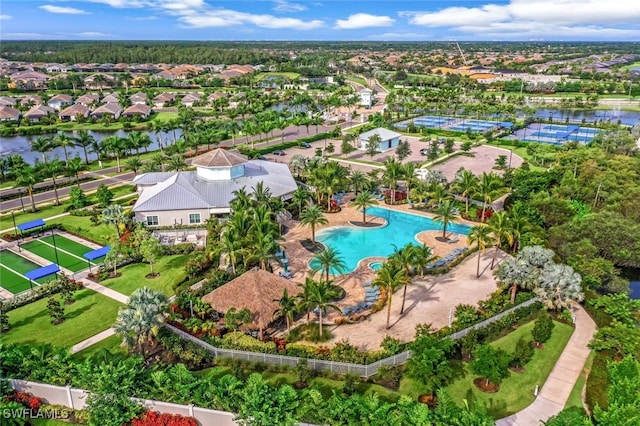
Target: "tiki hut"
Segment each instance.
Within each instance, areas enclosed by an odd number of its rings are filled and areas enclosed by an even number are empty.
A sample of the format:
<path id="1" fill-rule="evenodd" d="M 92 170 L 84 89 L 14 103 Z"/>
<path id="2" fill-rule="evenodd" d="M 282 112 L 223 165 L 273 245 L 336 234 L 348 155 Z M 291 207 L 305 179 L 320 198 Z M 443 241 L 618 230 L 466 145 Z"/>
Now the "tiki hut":
<path id="1" fill-rule="evenodd" d="M 277 317 L 273 313 L 280 308 L 278 301 L 286 288 L 290 297 L 297 295 L 301 290 L 294 282 L 263 270 L 254 268 L 211 292 L 201 299 L 210 305 L 216 312 L 225 313 L 234 306 L 238 311 L 247 308 L 251 313 L 251 321 L 248 325 L 259 329 L 261 335 Z"/>

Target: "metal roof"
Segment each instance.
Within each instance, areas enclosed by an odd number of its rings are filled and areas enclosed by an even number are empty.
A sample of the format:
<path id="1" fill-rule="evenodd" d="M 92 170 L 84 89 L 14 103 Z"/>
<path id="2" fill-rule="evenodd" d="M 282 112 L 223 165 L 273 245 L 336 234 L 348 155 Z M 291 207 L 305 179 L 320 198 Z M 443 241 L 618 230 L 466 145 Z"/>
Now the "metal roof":
<path id="1" fill-rule="evenodd" d="M 365 132 L 359 135 L 360 140 L 367 140 L 372 136 L 378 134 L 383 142 L 384 141 L 396 138 L 402 136 L 400 133 L 397 133 L 387 129 L 379 127 L 375 129 Z"/>
<path id="2" fill-rule="evenodd" d="M 193 158 L 192 165 L 207 167 L 231 167 L 245 163 L 249 160 L 246 156 L 233 152 L 218 148 Z"/>

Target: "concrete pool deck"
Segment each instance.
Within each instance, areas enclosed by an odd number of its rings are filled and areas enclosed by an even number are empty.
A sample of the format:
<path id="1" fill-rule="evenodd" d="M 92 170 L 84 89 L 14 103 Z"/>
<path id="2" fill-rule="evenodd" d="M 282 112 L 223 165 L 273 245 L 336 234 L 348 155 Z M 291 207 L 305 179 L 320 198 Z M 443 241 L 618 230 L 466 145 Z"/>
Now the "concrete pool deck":
<path id="1" fill-rule="evenodd" d="M 391 328 L 386 331 L 386 308 L 370 316 L 362 322 L 336 326 L 334 320 L 340 316 L 331 310 L 324 322 L 332 331 L 334 338 L 328 343 L 332 344 L 344 339 L 362 350 L 377 350 L 386 335 L 392 336 L 404 342 L 413 340 L 417 324 L 429 323 L 438 328 L 448 324 L 450 310 L 460 303 L 475 305 L 497 289 L 497 284 L 489 268 L 494 251 L 489 251 L 481 256 L 481 269 L 486 268 L 485 272 L 478 280 L 476 276 L 477 254 L 471 255 L 449 273 L 437 276 L 415 277 L 412 284 L 408 287 L 404 314 L 400 319 L 399 314 L 402 298 L 402 289 L 397 290 L 393 298 L 391 312 Z M 290 221 L 284 245 L 289 262 L 288 266 L 293 275 L 292 280 L 303 284 L 309 272 L 308 262 L 315 255 L 302 247 L 301 240 L 311 238 L 311 229 L 300 225 L 298 221 Z M 369 257 L 360 262 L 355 270 L 335 279 L 335 283 L 344 288 L 347 294 L 345 298 L 336 304 L 342 309 L 365 300 L 365 290 L 360 283 L 373 280 L 376 274 L 367 266 L 370 262 L 378 259 Z M 342 205 L 342 212 L 325 215 L 330 222 L 325 226 L 317 227 L 316 231 L 335 226 L 349 226 L 349 220 L 361 220 L 362 215 L 354 208 Z M 441 231 L 426 231 L 418 235 L 427 234 L 424 241 L 433 241 L 434 254 L 439 255 L 447 254 L 455 248 L 466 245 L 466 236 L 460 235 L 458 243 L 439 242 L 434 237 L 441 235 Z M 420 211 L 411 210 L 408 205 L 393 206 L 393 210 L 401 211 L 427 217 L 433 216 Z M 505 254 L 500 252 L 499 259 L 505 258 Z M 381 202 L 380 207 L 388 207 Z M 472 224 L 465 221 L 459 223 Z"/>

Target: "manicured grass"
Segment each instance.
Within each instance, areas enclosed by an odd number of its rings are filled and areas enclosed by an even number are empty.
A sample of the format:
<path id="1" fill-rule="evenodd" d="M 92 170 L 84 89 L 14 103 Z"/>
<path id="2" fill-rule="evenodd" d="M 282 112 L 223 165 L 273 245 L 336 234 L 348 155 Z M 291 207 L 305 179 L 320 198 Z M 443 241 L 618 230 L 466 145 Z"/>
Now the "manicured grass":
<path id="1" fill-rule="evenodd" d="M 299 78 L 300 74 L 299 73 L 291 72 L 263 72 L 265 73 L 260 73 L 255 76 L 254 78 L 254 82 L 259 82 L 263 80 L 267 77 L 270 76 L 279 77 L 283 77 L 291 80 L 295 80 Z"/>
<path id="2" fill-rule="evenodd" d="M 115 321 L 118 310 L 123 305 L 112 299 L 108 298 L 89 289 L 83 289 L 75 293 L 75 302 L 71 305 L 64 305 L 65 316 L 66 320 L 61 324 L 53 325 L 47 309 L 48 297 L 8 312 L 8 317 L 12 328 L 9 332 L 1 335 L 0 340 L 5 344 L 17 343 L 34 345 L 47 343 L 61 347 L 70 347 L 112 326 Z"/>
<path id="3" fill-rule="evenodd" d="M 87 252 L 94 249 L 90 247 L 69 239 L 61 235 L 55 235 L 55 243 L 58 248 L 78 256 L 82 257 Z M 47 242 L 50 244 L 53 244 L 54 240 L 54 236 L 50 235 L 40 239 Z"/>
<path id="4" fill-rule="evenodd" d="M 126 350 L 121 346 L 122 339 L 123 338 L 117 335 L 113 335 L 73 355 L 76 358 L 82 360 L 100 353 L 104 350 L 108 351 L 113 354 L 126 354 Z"/>
<path id="5" fill-rule="evenodd" d="M 50 237 L 48 242 L 46 236 L 45 238 L 28 242 L 22 245 L 22 248 L 62 267 L 70 270 L 76 272 L 86 269 L 88 265 L 85 259 L 80 256 L 70 253 L 59 247 L 56 250 L 56 246 L 50 242 L 54 240 Z"/>
<path id="6" fill-rule="evenodd" d="M 38 268 L 40 266 L 17 254 L 8 250 L 4 250 L 0 256 L 0 282 L 2 287 L 13 294 L 17 294 L 30 289 L 33 284 L 34 288 L 38 284 L 42 284 L 55 277 L 54 276 L 44 277 L 36 280 L 36 283 L 30 284 L 29 280 L 23 275 L 28 272 Z"/>
<path id="7" fill-rule="evenodd" d="M 585 385 L 587 375 L 590 370 L 595 356 L 595 352 L 591 351 L 589 356 L 577 381 L 566 403 L 564 408 L 566 409 L 576 407 L 582 410 L 584 409 L 582 401 L 582 392 Z"/>
<path id="8" fill-rule="evenodd" d="M 533 393 L 536 385 L 542 387 L 552 369 L 563 350 L 574 329 L 566 324 L 555 322 L 552 336 L 541 351 L 536 348 L 532 360 L 527 364 L 523 373 L 511 372 L 511 376 L 503 381 L 498 392 L 494 393 L 485 393 L 481 391 L 473 384 L 473 380 L 478 377 L 471 372 L 468 363 L 463 364 L 465 375 L 452 383 L 445 389 L 455 401 L 461 401 L 465 399 L 471 403 L 476 402 L 486 406 L 489 414 L 496 419 L 508 416 L 526 407 L 534 401 Z M 508 335 L 490 344 L 495 347 L 503 349 L 512 353 L 520 336 L 530 341 L 534 322 L 529 322 Z"/>
<path id="9" fill-rule="evenodd" d="M 178 113 L 176 112 L 166 112 L 162 111 L 164 112 L 159 112 L 153 117 L 152 121 L 168 121 L 178 117 Z"/>
<path id="10" fill-rule="evenodd" d="M 118 272 L 122 274 L 120 277 L 101 281 L 101 284 L 114 290 L 126 295 L 130 295 L 135 289 L 146 286 L 162 292 L 168 296 L 173 295 L 173 285 L 183 280 L 186 276 L 184 270 L 184 266 L 191 255 L 174 255 L 161 257 L 154 266 L 154 272 L 161 274 L 153 279 L 145 278 L 150 272 L 150 266 L 146 263 L 141 263 L 129 265 L 119 269 Z"/>
<path id="11" fill-rule="evenodd" d="M 64 216 L 47 222 L 53 224 L 60 224 L 64 226 L 66 230 L 96 243 L 103 245 L 107 245 L 110 238 L 116 235 L 115 227 L 113 225 L 105 224 L 93 225 L 89 216 Z"/>

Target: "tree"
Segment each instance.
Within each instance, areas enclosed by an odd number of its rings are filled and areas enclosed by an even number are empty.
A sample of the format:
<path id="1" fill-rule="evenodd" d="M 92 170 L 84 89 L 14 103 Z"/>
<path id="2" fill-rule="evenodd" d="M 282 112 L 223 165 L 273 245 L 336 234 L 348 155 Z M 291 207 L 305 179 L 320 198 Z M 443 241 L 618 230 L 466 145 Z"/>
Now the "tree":
<path id="1" fill-rule="evenodd" d="M 454 145 L 455 143 L 453 139 L 449 138 L 447 138 L 444 143 L 444 152 L 448 154 L 450 154 L 454 152 Z"/>
<path id="2" fill-rule="evenodd" d="M 402 161 L 406 158 L 411 155 L 412 152 L 408 141 L 404 140 L 404 141 L 401 140 L 398 144 L 396 148 L 396 157 L 397 157 L 399 161 Z"/>
<path id="3" fill-rule="evenodd" d="M 139 250 L 145 262 L 149 263 L 150 267 L 150 272 L 149 277 L 154 277 L 158 275 L 154 273 L 153 266 L 157 259 L 162 253 L 162 246 L 159 240 L 149 232 L 145 228 L 145 236 L 140 242 Z"/>
<path id="4" fill-rule="evenodd" d="M 350 175 L 349 180 L 350 183 L 353 187 L 356 197 L 359 193 L 359 191 L 366 187 L 369 181 L 366 175 L 362 171 L 358 170 L 353 170 Z"/>
<path id="5" fill-rule="evenodd" d="M 302 225 L 310 227 L 312 232 L 312 242 L 315 243 L 315 227 L 318 225 L 324 225 L 328 223 L 328 220 L 324 216 L 324 214 L 320 208 L 316 205 L 312 204 L 308 204 L 305 208 L 300 216 L 300 220 Z"/>
<path id="6" fill-rule="evenodd" d="M 435 211 L 434 222 L 443 223 L 443 233 L 442 238 L 447 240 L 446 234 L 447 228 L 450 223 L 455 223 L 459 218 L 459 211 L 451 201 L 447 200 L 438 205 Z"/>
<path id="7" fill-rule="evenodd" d="M 502 211 L 492 215 L 488 222 L 489 228 L 493 235 L 495 249 L 491 264 L 491 269 L 493 269 L 497 258 L 498 252 L 502 247 L 502 243 L 506 240 L 509 245 L 513 245 L 513 236 L 511 230 L 511 225 L 507 213 Z"/>
<path id="8" fill-rule="evenodd" d="M 16 179 L 16 183 L 19 185 L 26 186 L 28 194 L 30 198 L 32 208 L 31 209 L 32 212 L 36 212 L 35 201 L 33 195 L 33 191 L 36 184 L 42 181 L 41 175 L 37 172 L 35 168 L 31 166 L 25 166 L 21 167 L 17 173 Z"/>
<path id="9" fill-rule="evenodd" d="M 288 295 L 288 290 L 284 288 L 282 298 L 273 300 L 279 303 L 280 308 L 274 311 L 274 316 L 284 317 L 286 321 L 287 327 L 287 332 L 290 332 L 291 323 L 293 322 L 294 314 L 298 312 L 298 307 L 296 302 L 296 298 Z"/>
<path id="10" fill-rule="evenodd" d="M 89 134 L 87 130 L 79 130 L 76 137 L 74 139 L 75 146 L 80 147 L 83 149 L 84 156 L 85 160 L 85 164 L 89 165 L 88 153 L 88 149 L 92 147 L 96 143 L 95 138 Z"/>
<path id="11" fill-rule="evenodd" d="M 409 375 L 425 385 L 432 395 L 438 390 L 447 385 L 451 380 L 453 376 L 453 371 L 449 360 L 456 343 L 450 339 L 441 339 L 429 334 L 418 336 L 411 345 L 412 355 L 407 364 Z"/>
<path id="12" fill-rule="evenodd" d="M 61 161 L 56 158 L 48 163 L 44 163 L 42 170 L 46 176 L 52 179 L 55 197 L 55 204 L 60 205 L 59 197 L 58 195 L 56 178 L 63 170 Z"/>
<path id="13" fill-rule="evenodd" d="M 52 296 L 49 299 L 47 303 L 47 307 L 49 314 L 52 319 L 52 323 L 55 325 L 62 323 L 65 319 L 64 309 L 60 302 Z"/>
<path id="14" fill-rule="evenodd" d="M 505 169 L 507 166 L 507 156 L 505 155 L 499 155 L 497 159 L 495 161 L 495 168 L 500 169 Z"/>
<path id="15" fill-rule="evenodd" d="M 134 175 L 136 175 L 138 170 L 140 170 L 143 165 L 143 164 L 139 157 L 133 157 L 126 160 L 125 164 L 125 168 L 134 172 Z"/>
<path id="16" fill-rule="evenodd" d="M 106 151 L 110 152 L 116 156 L 117 166 L 117 170 L 120 174 L 121 170 L 120 158 L 126 153 L 127 149 L 126 143 L 126 139 L 118 136 L 110 136 L 102 139 L 102 143 Z"/>
<path id="17" fill-rule="evenodd" d="M 533 349 L 530 342 L 521 337 L 516 344 L 514 352 L 512 358 L 511 365 L 516 368 L 521 368 L 529 362 L 533 356 Z"/>
<path id="18" fill-rule="evenodd" d="M 406 273 L 407 277 L 411 277 L 411 271 L 416 263 L 418 254 L 417 251 L 418 247 L 410 243 L 399 249 L 394 244 L 394 253 L 389 257 L 389 261 L 396 262 L 404 268 Z M 403 290 L 403 296 L 400 314 L 403 315 L 406 296 L 407 286 L 412 283 L 410 279 L 404 283 Z"/>
<path id="19" fill-rule="evenodd" d="M 481 277 L 480 268 L 480 261 L 481 255 L 485 252 L 487 247 L 492 240 L 490 233 L 491 234 L 489 227 L 485 225 L 479 225 L 472 227 L 467 237 L 467 244 L 469 245 L 476 244 L 478 248 L 477 263 L 477 278 Z"/>
<path id="20" fill-rule="evenodd" d="M 478 192 L 482 196 L 483 202 L 483 207 L 481 217 L 481 221 L 484 222 L 485 220 L 486 207 L 493 201 L 493 197 L 496 193 L 497 189 L 502 186 L 502 182 L 500 178 L 493 173 L 488 173 L 484 172 L 480 178 Z"/>
<path id="21" fill-rule="evenodd" d="M 111 202 L 114 196 L 113 192 L 104 184 L 98 186 L 96 193 L 96 198 L 98 202 L 99 207 L 106 208 Z"/>
<path id="22" fill-rule="evenodd" d="M 89 203 L 87 196 L 81 188 L 77 186 L 70 189 L 69 195 L 70 199 L 70 203 L 73 209 L 80 209 L 86 207 Z"/>
<path id="23" fill-rule="evenodd" d="M 277 425 L 286 426 L 293 426 L 299 423 L 296 415 L 296 411 L 301 403 L 300 398 L 294 389 L 289 385 L 285 385 L 278 387 L 273 387 L 258 373 L 253 373 L 248 378 L 245 385 L 238 393 L 237 399 L 243 403 L 239 405 L 237 418 L 242 425 L 263 426 Z"/>
<path id="24" fill-rule="evenodd" d="M 487 387 L 490 382 L 494 384 L 499 385 L 502 380 L 510 375 L 509 368 L 509 364 L 511 360 L 511 356 L 505 351 L 501 349 L 496 349 L 487 343 L 478 347 L 474 352 L 474 361 L 469 365 L 473 373 L 485 378 Z"/>
<path id="25" fill-rule="evenodd" d="M 71 177 L 75 177 L 76 185 L 79 186 L 79 176 L 80 172 L 86 170 L 87 166 L 82 161 L 79 157 L 75 157 L 68 161 L 66 166 L 65 171 L 66 176 Z"/>
<path id="26" fill-rule="evenodd" d="M 46 153 L 52 150 L 56 145 L 52 139 L 43 137 L 36 137 L 31 143 L 31 150 L 37 152 L 41 153 L 43 162 L 45 165 L 47 162 L 47 158 Z"/>
<path id="27" fill-rule="evenodd" d="M 153 340 L 157 335 L 164 320 L 164 315 L 167 305 L 167 298 L 163 293 L 146 287 L 142 287 L 135 290 L 131 295 L 126 308 L 119 311 L 117 319 L 113 327 L 117 334 L 121 336 L 123 346 L 134 348 L 136 352 L 146 358 L 146 353 L 145 346 L 153 344 Z"/>
<path id="28" fill-rule="evenodd" d="M 464 169 L 461 173 L 456 175 L 456 179 L 453 185 L 453 189 L 458 192 L 459 192 L 461 196 L 465 198 L 465 213 L 468 217 L 469 211 L 469 205 L 471 194 L 477 192 L 479 183 L 478 178 L 471 171 Z"/>
<path id="29" fill-rule="evenodd" d="M 126 224 L 129 219 L 124 210 L 122 206 L 118 204 L 111 204 L 104 208 L 101 213 L 101 221 L 104 223 L 112 223 L 116 229 L 116 233 L 119 238 L 121 236 L 120 227 L 121 224 Z"/>
<path id="30" fill-rule="evenodd" d="M 540 277 L 543 269 L 548 265 L 554 264 L 553 259 L 554 251 L 538 246 L 529 246 L 523 248 L 515 258 L 509 258 L 500 264 L 495 274 L 499 281 L 504 285 L 510 288 L 511 298 L 511 304 L 515 303 L 515 299 L 518 288 L 532 290 L 540 285 Z"/>
<path id="31" fill-rule="evenodd" d="M 242 309 L 238 311 L 235 307 L 231 307 L 224 315 L 225 322 L 225 326 L 231 330 L 236 333 L 240 326 L 249 322 L 251 318 L 251 312 L 246 308 Z M 238 336 L 236 334 L 235 340 L 236 344 Z"/>
<path id="32" fill-rule="evenodd" d="M 0 302 L 0 333 L 4 333 L 10 330 L 11 326 L 8 319 L 7 310 L 3 302 Z"/>
<path id="33" fill-rule="evenodd" d="M 392 262 L 386 262 L 378 272 L 375 279 L 373 280 L 372 285 L 380 288 L 384 288 L 387 299 L 387 323 L 386 328 L 390 329 L 390 316 L 393 293 L 398 286 L 403 285 L 409 282 L 409 278 L 406 274 L 406 270 L 401 266 Z"/>
<path id="34" fill-rule="evenodd" d="M 534 327 L 531 332 L 533 340 L 535 341 L 537 346 L 539 346 L 549 340 L 550 336 L 551 337 L 554 326 L 555 326 L 551 317 L 547 314 L 543 312 L 534 323 Z"/>
<path id="35" fill-rule="evenodd" d="M 327 248 L 312 258 L 311 263 L 312 265 L 316 264 L 312 268 L 312 273 L 314 274 L 321 270 L 324 271 L 325 280 L 329 282 L 329 276 L 331 269 L 341 274 L 344 273 L 346 266 L 344 259 L 340 256 L 340 252 L 330 247 Z"/>
<path id="36" fill-rule="evenodd" d="M 317 286 L 317 282 L 310 277 L 307 277 L 304 284 L 298 284 L 298 286 L 302 288 L 302 291 L 296 296 L 298 300 L 298 308 L 302 311 L 306 312 L 307 320 L 308 325 L 310 321 L 310 311 L 314 308 L 314 304 L 313 297 L 314 287 Z"/>
<path id="37" fill-rule="evenodd" d="M 404 176 L 404 171 L 401 163 L 394 158 L 390 157 L 385 161 L 384 165 L 383 180 L 386 185 L 391 189 L 391 204 L 395 204 L 395 194 L 398 180 Z"/>
<path id="38" fill-rule="evenodd" d="M 374 155 L 378 153 L 380 149 L 381 139 L 380 135 L 376 134 L 373 134 L 368 138 L 365 152 L 372 159 Z"/>
<path id="39" fill-rule="evenodd" d="M 366 209 L 373 206 L 378 204 L 378 200 L 374 199 L 372 195 L 368 190 L 357 195 L 351 204 L 358 209 L 362 209 L 362 213 L 363 217 L 362 223 L 366 225 Z"/>
<path id="40" fill-rule="evenodd" d="M 183 170 L 187 167 L 184 157 L 181 155 L 175 155 L 170 157 L 169 162 L 169 167 L 177 172 Z"/>
<path id="41" fill-rule="evenodd" d="M 597 425 L 621 425 L 630 426 L 638 424 L 640 420 L 640 366 L 637 360 L 630 356 L 625 356 L 620 362 L 608 361 L 607 368 L 610 383 L 607 394 L 607 400 L 608 406 L 606 410 L 597 405 L 594 410 L 594 418 Z"/>
<path id="42" fill-rule="evenodd" d="M 322 337 L 323 333 L 323 316 L 328 308 L 340 313 L 341 311 L 339 307 L 330 302 L 338 297 L 337 289 L 331 281 L 323 281 L 321 280 L 311 287 L 311 299 L 313 304 L 315 304 L 319 312 L 319 336 Z"/>
<path id="43" fill-rule="evenodd" d="M 68 168 L 68 164 L 69 166 L 68 150 L 66 150 L 70 147 L 74 147 L 75 143 L 74 139 L 68 136 L 67 134 L 60 132 L 54 137 L 54 141 L 56 145 L 63 148 L 65 157 L 65 163 Z"/>
<path id="44" fill-rule="evenodd" d="M 473 142 L 467 140 L 462 143 L 460 148 L 463 152 L 467 152 L 471 150 L 473 146 Z"/>

